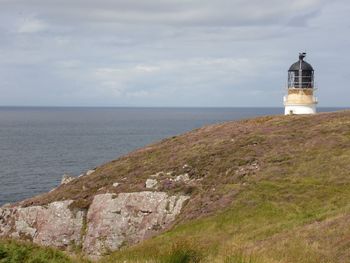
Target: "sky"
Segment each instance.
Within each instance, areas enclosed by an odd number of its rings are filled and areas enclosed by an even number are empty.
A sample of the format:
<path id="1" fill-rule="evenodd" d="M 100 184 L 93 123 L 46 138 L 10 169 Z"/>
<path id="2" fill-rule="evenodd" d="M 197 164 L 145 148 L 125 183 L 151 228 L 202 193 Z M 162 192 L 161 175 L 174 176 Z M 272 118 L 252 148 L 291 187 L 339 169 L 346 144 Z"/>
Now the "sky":
<path id="1" fill-rule="evenodd" d="M 350 88 L 348 82 L 350 67 L 350 0 L 344 0 L 214 0 L 20 0 L 0 0 L 0 106 L 111 106 L 172 107 L 283 107 L 283 96 L 286 92 L 287 72 L 290 65 L 298 60 L 298 52 L 307 52 L 306 60 L 315 70 L 317 93 L 320 106 L 333 106 L 346 107 L 350 105 Z"/>

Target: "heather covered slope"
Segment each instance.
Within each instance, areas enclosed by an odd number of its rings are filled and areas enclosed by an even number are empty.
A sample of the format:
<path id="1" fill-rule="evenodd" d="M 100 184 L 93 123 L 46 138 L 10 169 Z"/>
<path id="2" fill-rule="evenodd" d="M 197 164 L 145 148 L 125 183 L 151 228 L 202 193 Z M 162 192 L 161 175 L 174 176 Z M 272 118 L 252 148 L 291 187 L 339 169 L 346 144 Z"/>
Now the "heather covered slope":
<path id="1" fill-rule="evenodd" d="M 207 262 L 350 262 L 350 111 L 340 112 L 319 114 L 312 116 L 272 116 L 208 126 L 182 135 L 166 139 L 97 168 L 94 173 L 84 176 L 58 188 L 52 192 L 21 202 L 23 206 L 34 205 L 45 205 L 54 201 L 73 200 L 72 208 L 85 208 L 89 206 L 94 195 L 101 193 L 119 193 L 145 191 L 145 180 L 157 174 L 158 190 L 172 194 L 184 194 L 190 196 L 172 228 L 158 236 L 105 257 L 102 262 L 187 262 L 180 259 Z M 186 182 L 173 180 L 179 175 L 188 174 L 190 180 Z M 118 181 L 118 188 L 112 185 Z"/>
<path id="2" fill-rule="evenodd" d="M 179 225 L 167 233 L 139 245 L 114 254 L 111 258 L 107 258 L 105 262 L 128 260 L 134 261 L 161 258 L 165 255 L 171 255 L 178 251 L 190 254 L 201 255 L 202 262 L 350 262 L 350 112 L 339 112 L 307 116 L 269 117 L 214 126 L 223 133 L 215 138 L 226 138 L 226 144 L 219 141 L 210 146 L 219 145 L 226 151 L 217 152 L 208 164 L 217 165 L 217 174 L 213 175 L 208 186 L 199 194 L 208 204 L 217 202 L 224 203 L 222 199 L 230 193 L 235 193 L 230 202 L 216 214 Z M 230 144 L 229 133 L 241 127 L 241 133 L 230 138 L 236 140 Z M 226 173 L 230 166 L 234 168 L 235 174 Z M 241 168 L 248 169 L 247 173 L 240 175 Z M 253 162 L 258 163 L 258 168 L 250 168 Z M 181 250 L 181 244 L 187 248 Z M 234 147 L 234 142 L 240 146 Z M 221 156 L 221 160 L 214 161 Z"/>
<path id="3" fill-rule="evenodd" d="M 217 210 L 215 214 L 186 222 L 175 227 L 170 231 L 136 246 L 116 253 L 103 262 L 110 262 L 128 260 L 142 262 L 149 259 L 175 254 L 179 252 L 200 255 L 201 262 L 344 262 L 350 262 L 350 111 L 308 116 L 268 117 L 211 127 L 217 135 L 211 149 L 203 153 L 211 166 L 216 168 L 216 175 L 206 174 L 210 181 L 197 192 L 205 202 L 198 202 L 198 215 L 203 215 L 204 209 L 216 203 L 226 205 L 223 209 L 216 205 Z M 225 199 L 230 193 L 234 193 L 229 202 Z M 213 147 L 219 150 L 212 152 Z M 238 129 L 240 133 L 234 134 Z"/>
<path id="4" fill-rule="evenodd" d="M 160 179 L 161 184 L 158 190 L 172 193 L 177 192 L 191 193 L 191 198 L 186 215 L 189 218 L 207 214 L 221 207 L 226 207 L 237 194 L 249 187 L 252 182 L 256 183 L 265 180 L 280 180 L 285 179 L 284 174 L 292 174 L 297 178 L 310 179 L 310 168 L 313 174 L 320 175 L 314 180 L 331 180 L 337 172 L 337 180 L 346 180 L 348 166 L 331 164 L 330 160 L 334 159 L 338 162 L 342 161 L 339 157 L 348 151 L 350 131 L 350 111 L 320 114 L 313 116 L 281 116 L 265 117 L 226 123 L 204 127 L 188 133 L 170 138 L 131 153 L 121 158 L 98 167 L 95 173 L 77 179 L 66 185 L 62 185 L 52 192 L 24 201 L 22 205 L 45 204 L 55 201 L 73 199 L 76 206 L 88 206 L 96 193 L 110 193 L 133 192 L 146 190 L 144 181 L 160 171 L 165 173 Z M 176 175 L 188 173 L 191 179 L 191 184 L 172 183 L 167 180 Z M 113 182 L 119 182 L 119 187 L 113 187 Z M 345 165 L 347 160 L 343 160 Z"/>

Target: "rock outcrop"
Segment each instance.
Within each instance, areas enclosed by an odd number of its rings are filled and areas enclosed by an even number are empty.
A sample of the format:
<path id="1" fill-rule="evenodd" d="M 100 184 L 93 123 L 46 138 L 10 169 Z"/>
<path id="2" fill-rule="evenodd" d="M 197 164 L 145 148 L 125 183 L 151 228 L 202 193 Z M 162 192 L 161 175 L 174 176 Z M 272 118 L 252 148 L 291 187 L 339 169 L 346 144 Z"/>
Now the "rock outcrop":
<path id="1" fill-rule="evenodd" d="M 67 184 L 75 179 L 75 177 L 65 174 L 62 176 L 61 182 L 61 186 L 63 184 Z"/>
<path id="2" fill-rule="evenodd" d="M 87 227 L 86 234 L 83 246 L 83 250 L 89 255 L 98 256 L 108 251 L 117 249 L 124 245 L 136 243 L 163 229 L 175 220 L 175 218 L 180 212 L 184 202 L 190 197 L 186 196 L 170 196 L 164 192 L 153 192 L 145 191 L 136 193 L 106 194 L 96 195 L 89 209 L 87 216 Z"/>
<path id="3" fill-rule="evenodd" d="M 46 246 L 52 246 L 60 248 L 66 248 L 73 244 L 81 243 L 81 230 L 83 223 L 84 212 L 80 211 L 73 212 L 68 208 L 72 201 L 61 201 L 59 202 L 53 202 L 46 206 L 17 207 L 7 208 L 0 208 L 0 237 L 19 238 L 32 241 L 35 243 Z"/>
<path id="4" fill-rule="evenodd" d="M 94 168 L 93 170 L 89 170 L 84 174 L 89 175 L 90 175 L 95 172 Z"/>
<path id="5" fill-rule="evenodd" d="M 108 251 L 115 250 L 126 244 L 133 244 L 153 235 L 171 224 L 180 212 L 184 203 L 189 197 L 184 195 L 176 196 L 170 196 L 164 192 L 155 192 L 146 191 L 140 192 L 113 194 L 108 193 L 95 196 L 92 203 L 87 211 L 69 208 L 73 201 L 57 201 L 44 206 L 14 207 L 0 207 L 0 237 L 5 237 L 28 240 L 41 245 L 67 249 L 77 246 L 82 246 L 84 252 L 91 257 L 96 258 Z"/>
<path id="6" fill-rule="evenodd" d="M 156 188 L 156 187 L 158 183 L 159 182 L 155 179 L 147 179 L 145 183 L 145 187 L 148 189 Z"/>
<path id="7" fill-rule="evenodd" d="M 179 182 L 188 182 L 190 179 L 189 175 L 187 174 L 189 173 L 184 173 L 186 174 L 182 174 L 177 176 L 176 177 L 174 180 L 174 181 Z"/>

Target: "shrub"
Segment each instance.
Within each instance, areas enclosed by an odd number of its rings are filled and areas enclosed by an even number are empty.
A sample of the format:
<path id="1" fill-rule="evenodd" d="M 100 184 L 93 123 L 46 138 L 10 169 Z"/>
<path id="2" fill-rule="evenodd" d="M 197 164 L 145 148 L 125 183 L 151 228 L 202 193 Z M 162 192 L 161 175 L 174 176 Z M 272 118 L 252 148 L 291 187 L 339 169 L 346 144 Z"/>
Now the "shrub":
<path id="1" fill-rule="evenodd" d="M 160 263 L 198 263 L 202 259 L 202 255 L 200 251 L 187 242 L 183 242 L 185 243 L 176 243 L 172 248 L 168 254 L 161 257 Z"/>
<path id="2" fill-rule="evenodd" d="M 3 263 L 20 263 L 18 262 L 25 263 L 71 263 L 71 260 L 61 252 L 55 250 L 51 248 L 44 248 L 27 243 L 21 242 L 9 241 L 0 241 L 0 262 Z"/>

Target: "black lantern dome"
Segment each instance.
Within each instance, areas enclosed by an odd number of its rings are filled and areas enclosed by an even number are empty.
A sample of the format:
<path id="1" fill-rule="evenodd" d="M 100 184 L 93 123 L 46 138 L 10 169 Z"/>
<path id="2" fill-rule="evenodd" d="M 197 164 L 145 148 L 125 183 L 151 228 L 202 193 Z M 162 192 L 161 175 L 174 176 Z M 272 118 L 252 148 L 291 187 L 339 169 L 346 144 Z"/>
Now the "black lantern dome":
<path id="1" fill-rule="evenodd" d="M 291 65 L 288 71 L 288 88 L 313 88 L 314 86 L 314 71 L 312 66 L 304 60 L 306 53 L 299 53 L 299 61 L 298 61 Z"/>

